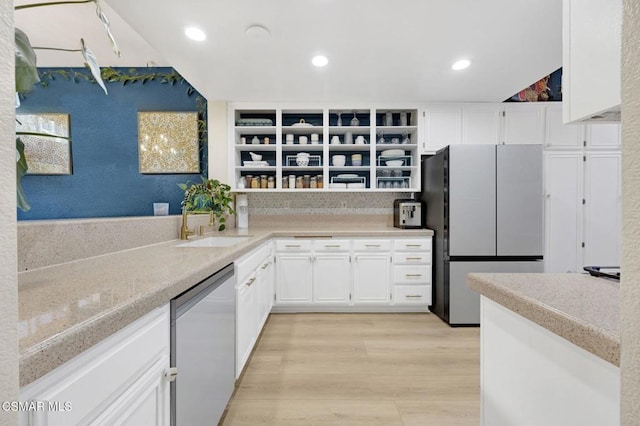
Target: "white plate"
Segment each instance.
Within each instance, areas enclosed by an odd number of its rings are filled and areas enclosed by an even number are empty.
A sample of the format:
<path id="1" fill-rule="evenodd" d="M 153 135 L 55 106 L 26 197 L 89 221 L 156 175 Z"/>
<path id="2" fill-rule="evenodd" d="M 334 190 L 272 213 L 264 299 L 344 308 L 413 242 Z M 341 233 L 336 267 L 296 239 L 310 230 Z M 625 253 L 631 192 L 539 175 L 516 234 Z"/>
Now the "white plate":
<path id="1" fill-rule="evenodd" d="M 330 183 L 330 188 L 347 188 L 347 184 L 345 183 Z"/>
<path id="2" fill-rule="evenodd" d="M 361 182 L 357 182 L 359 183 L 347 183 L 347 188 L 365 188 L 365 184 Z"/>
<path id="3" fill-rule="evenodd" d="M 339 174 L 335 177 L 340 178 L 356 178 L 359 176 L 356 174 Z"/>
<path id="4" fill-rule="evenodd" d="M 382 151 L 380 155 L 383 157 L 398 157 L 403 156 L 405 155 L 405 151 L 401 149 L 388 149 L 390 150 L 386 150 Z"/>

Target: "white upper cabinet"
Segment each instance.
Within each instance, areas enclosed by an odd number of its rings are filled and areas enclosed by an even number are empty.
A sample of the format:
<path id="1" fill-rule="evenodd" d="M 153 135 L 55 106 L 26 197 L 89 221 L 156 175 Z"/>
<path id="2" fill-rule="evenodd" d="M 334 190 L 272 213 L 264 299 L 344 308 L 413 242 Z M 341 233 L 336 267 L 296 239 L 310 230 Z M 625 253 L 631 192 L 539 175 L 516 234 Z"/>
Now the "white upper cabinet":
<path id="1" fill-rule="evenodd" d="M 586 125 L 586 147 L 592 149 L 619 149 L 621 133 L 620 132 L 620 124 L 614 123 L 595 123 Z"/>
<path id="2" fill-rule="evenodd" d="M 542 105 L 532 104 L 505 104 L 504 109 L 504 127 L 503 142 L 507 144 L 542 144 L 544 139 L 544 117 Z"/>
<path id="3" fill-rule="evenodd" d="M 425 128 L 425 140 L 420 148 L 422 153 L 434 153 L 445 146 L 459 144 L 462 142 L 462 108 L 460 104 L 451 106 L 441 106 L 439 105 L 427 107 L 425 111 L 425 118 L 424 122 Z"/>
<path id="4" fill-rule="evenodd" d="M 501 116 L 501 104 L 481 104 L 473 105 L 464 105 L 462 111 L 462 144 L 498 144 L 500 141 L 501 127 L 502 123 Z"/>
<path id="5" fill-rule="evenodd" d="M 564 124 L 562 117 L 562 104 L 550 105 L 545 108 L 545 148 L 578 148 L 583 145 L 584 137 L 584 130 L 582 125 L 576 124 Z"/>
<path id="6" fill-rule="evenodd" d="M 610 120 L 619 120 L 619 115 L 606 113 L 619 112 L 621 100 L 620 81 L 622 6 L 622 0 L 563 0 L 563 72 L 564 122 L 582 121 L 596 119 L 600 116 Z"/>

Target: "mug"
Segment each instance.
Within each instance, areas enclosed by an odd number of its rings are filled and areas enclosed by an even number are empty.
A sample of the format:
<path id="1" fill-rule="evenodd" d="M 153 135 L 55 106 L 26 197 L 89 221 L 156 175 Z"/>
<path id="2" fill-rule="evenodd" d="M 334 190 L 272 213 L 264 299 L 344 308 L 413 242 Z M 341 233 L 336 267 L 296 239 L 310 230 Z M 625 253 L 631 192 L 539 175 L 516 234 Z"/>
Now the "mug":
<path id="1" fill-rule="evenodd" d="M 318 142 L 319 140 L 319 134 L 315 133 L 311 134 L 311 141 L 314 142 Z"/>
<path id="2" fill-rule="evenodd" d="M 360 135 L 356 137 L 356 141 L 355 143 L 360 145 L 365 144 L 366 144 L 367 141 L 364 138 L 364 136 Z"/>
<path id="3" fill-rule="evenodd" d="M 294 135 L 292 134 L 286 134 L 285 138 L 287 142 L 291 141 L 292 143 L 294 139 Z"/>
<path id="4" fill-rule="evenodd" d="M 306 145 L 308 141 L 308 140 L 307 136 L 300 136 L 299 139 L 299 144 L 304 145 Z"/>
<path id="5" fill-rule="evenodd" d="M 241 137 L 240 144 L 244 144 L 242 145 L 246 144 L 246 137 Z"/>
<path id="6" fill-rule="evenodd" d="M 339 144 L 341 143 L 340 139 L 338 135 L 333 135 L 331 139 L 331 144 Z"/>

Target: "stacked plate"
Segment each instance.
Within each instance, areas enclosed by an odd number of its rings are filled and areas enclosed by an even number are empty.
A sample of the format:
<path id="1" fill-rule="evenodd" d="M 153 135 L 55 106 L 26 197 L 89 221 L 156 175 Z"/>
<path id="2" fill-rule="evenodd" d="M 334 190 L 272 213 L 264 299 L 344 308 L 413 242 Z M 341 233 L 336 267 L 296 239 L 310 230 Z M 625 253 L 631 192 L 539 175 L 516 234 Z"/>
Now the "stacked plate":
<path id="1" fill-rule="evenodd" d="M 381 152 L 380 156 L 380 160 L 383 161 L 386 166 L 391 166 L 396 167 L 403 166 L 405 159 L 400 157 L 405 156 L 405 151 L 401 149 L 389 149 Z"/>

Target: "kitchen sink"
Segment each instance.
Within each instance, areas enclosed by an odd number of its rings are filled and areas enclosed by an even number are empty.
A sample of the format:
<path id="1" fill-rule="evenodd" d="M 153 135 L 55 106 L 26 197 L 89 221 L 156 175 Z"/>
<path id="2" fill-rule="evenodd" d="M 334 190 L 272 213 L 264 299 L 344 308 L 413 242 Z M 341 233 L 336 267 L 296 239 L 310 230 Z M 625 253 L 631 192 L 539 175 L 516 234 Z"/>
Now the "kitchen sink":
<path id="1" fill-rule="evenodd" d="M 175 247 L 227 247 L 235 245 L 246 241 L 252 237 L 246 236 L 221 236 L 219 237 L 209 237 L 201 239 L 191 241 L 181 244 L 180 244 Z"/>

